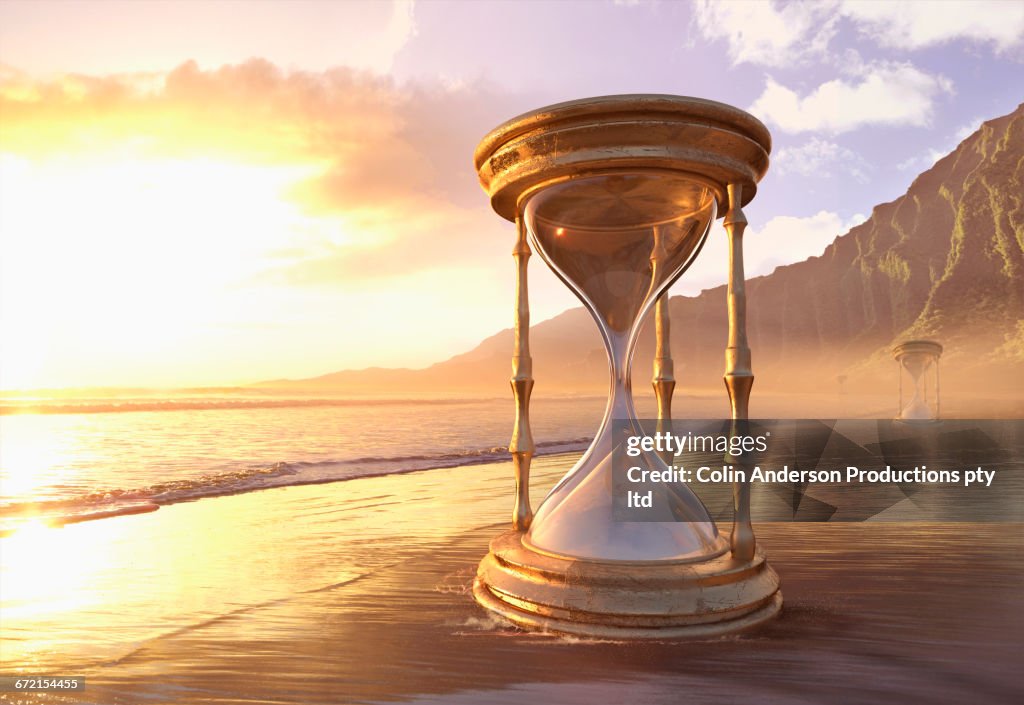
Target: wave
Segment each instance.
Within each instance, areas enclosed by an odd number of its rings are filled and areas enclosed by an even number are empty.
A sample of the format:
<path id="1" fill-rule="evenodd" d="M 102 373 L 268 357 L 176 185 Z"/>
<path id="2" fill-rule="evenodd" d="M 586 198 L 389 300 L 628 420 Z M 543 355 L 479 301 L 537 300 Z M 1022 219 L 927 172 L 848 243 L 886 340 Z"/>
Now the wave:
<path id="1" fill-rule="evenodd" d="M 190 479 L 174 480 L 137 488 L 117 488 L 89 493 L 70 499 L 35 502 L 15 502 L 0 504 L 0 538 L 27 519 L 53 526 L 57 526 L 113 516 L 156 510 L 159 506 L 211 497 L 236 494 L 278 487 L 329 483 L 376 476 L 402 474 L 427 470 L 505 461 L 512 458 L 507 447 L 493 447 L 429 455 L 375 456 L 335 460 L 284 462 L 243 468 L 234 471 L 214 473 Z M 580 438 L 537 443 L 537 456 L 581 451 L 587 449 L 591 438 Z"/>

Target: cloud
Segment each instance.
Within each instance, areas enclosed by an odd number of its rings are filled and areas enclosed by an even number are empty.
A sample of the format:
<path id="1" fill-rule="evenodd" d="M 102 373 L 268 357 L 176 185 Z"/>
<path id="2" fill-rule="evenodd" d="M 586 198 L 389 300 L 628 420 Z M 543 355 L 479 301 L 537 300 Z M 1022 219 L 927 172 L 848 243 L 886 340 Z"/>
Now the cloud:
<path id="1" fill-rule="evenodd" d="M 880 2 L 876 0 L 844 0 L 841 10 L 843 16 L 853 21 L 862 35 L 885 47 L 912 50 L 938 45 L 961 39 L 994 45 L 997 51 L 1004 51 L 1024 42 L 1024 3 L 1007 0 L 945 0 L 939 3 L 932 0 L 904 0 L 900 2 Z"/>
<path id="2" fill-rule="evenodd" d="M 813 137 L 806 142 L 795 146 L 781 148 L 772 158 L 779 175 L 790 173 L 819 178 L 832 176 L 834 168 L 852 176 L 861 183 L 866 183 L 869 179 L 865 171 L 870 168 L 858 154 L 834 142 Z"/>
<path id="3" fill-rule="evenodd" d="M 826 56 L 832 42 L 844 25 L 852 27 L 862 39 L 884 48 L 911 51 L 959 40 L 990 44 L 1000 53 L 1024 43 L 1024 4 L 1010 0 L 904 0 L 900 2 L 877 0 L 822 0 L 818 2 L 779 2 L 775 0 L 697 0 L 693 22 L 706 40 L 726 40 L 732 65 L 746 63 L 778 68 L 804 64 Z"/>
<path id="4" fill-rule="evenodd" d="M 93 76 L 70 74 L 39 81 L 10 70 L 0 78 L 0 111 L 4 116 L 4 129 L 0 135 L 0 150 L 27 156 L 47 157 L 82 150 L 102 151 L 132 141 L 155 154 L 216 156 L 263 162 L 304 162 L 326 158 L 384 140 L 398 129 L 401 117 L 396 112 L 405 99 L 388 79 L 342 67 L 321 72 L 284 71 L 264 60 L 254 59 L 244 63 L 203 71 L 191 60 L 160 76 L 145 75 L 145 82 L 132 75 Z"/>
<path id="5" fill-rule="evenodd" d="M 206 71 L 190 61 L 163 75 L 103 76 L 66 75 L 44 82 L 5 66 L 0 71 L 0 112 L 4 117 L 0 152 L 49 161 L 85 152 L 106 160 L 119 153 L 135 159 L 197 158 L 240 164 L 302 167 L 284 193 L 306 216 L 333 222 L 345 237 L 323 237 L 332 228 L 317 228 L 316 236 L 282 235 L 277 269 L 267 274 L 281 280 L 311 284 L 350 283 L 356 280 L 431 269 L 470 259 L 492 240 L 482 233 L 502 227 L 499 220 L 488 213 L 471 164 L 472 149 L 483 130 L 514 111 L 507 105 L 510 98 L 477 84 L 454 87 L 420 84 L 397 85 L 385 76 L 343 68 L 315 71 L 287 71 L 259 58 Z"/>
<path id="6" fill-rule="evenodd" d="M 744 238 L 745 252 L 747 259 L 749 276 L 757 276 L 771 273 L 778 266 L 802 261 L 810 257 L 819 256 L 838 237 L 867 219 L 860 213 L 845 219 L 835 212 L 823 210 L 809 217 L 777 216 L 772 218 L 759 228 L 750 225 Z"/>
<path id="7" fill-rule="evenodd" d="M 393 0 L 391 16 L 385 30 L 380 37 L 379 47 L 375 47 L 380 55 L 375 63 L 382 72 L 389 71 L 392 66 L 395 56 L 417 33 L 415 21 L 415 0 Z"/>
<path id="8" fill-rule="evenodd" d="M 413 0 L 346 0 L 332 3 L 321 0 L 289 0 L 285 2 L 140 2 L 129 0 L 86 0 L 72 3 L 64 0 L 32 0 L 28 2 L 0 2 L 0 46 L 5 57 L 16 57 L 21 67 L 40 74 L 74 70 L 97 75 L 115 73 L 129 67 L 161 71 L 189 57 L 205 68 L 242 62 L 256 55 L 281 65 L 320 70 L 342 65 L 382 73 L 391 72 L 396 60 L 417 33 L 416 10 Z"/>
<path id="9" fill-rule="evenodd" d="M 984 121 L 984 118 L 980 116 L 976 116 L 955 130 L 954 136 L 958 144 L 978 130 Z M 952 147 L 951 149 L 946 151 L 952 151 Z"/>
<path id="10" fill-rule="evenodd" d="M 902 171 L 914 170 L 919 171 L 925 170 L 950 153 L 964 140 L 976 132 L 980 128 L 984 118 L 979 116 L 970 120 L 952 132 L 951 137 L 938 147 L 929 149 L 925 154 L 912 156 L 896 165 L 897 170 Z"/>
<path id="11" fill-rule="evenodd" d="M 811 216 L 776 216 L 762 224 L 752 222 L 745 232 L 743 244 L 746 276 L 750 278 L 771 273 L 776 267 L 802 261 L 810 257 L 819 255 L 839 236 L 867 219 L 859 213 L 845 219 L 835 212 L 823 210 Z M 725 283 L 727 255 L 727 236 L 720 221 L 715 221 L 701 255 L 673 287 L 673 293 L 694 295 L 705 289 Z"/>
<path id="12" fill-rule="evenodd" d="M 901 125 L 924 126 L 930 124 L 936 98 L 953 90 L 952 81 L 940 75 L 934 76 L 920 70 L 908 63 L 875 62 L 855 69 L 850 79 L 834 79 L 821 84 L 815 89 L 803 96 L 768 76 L 764 91 L 749 109 L 752 113 L 790 133 L 821 131 L 836 134 L 850 131 L 866 125 Z"/>
<path id="13" fill-rule="evenodd" d="M 729 59 L 735 65 L 746 63 L 782 67 L 801 63 L 824 53 L 836 31 L 837 17 L 834 13 L 834 2 L 803 3 L 793 2 L 784 4 L 746 0 L 699 0 L 695 7 L 694 22 L 705 38 L 727 40 Z"/>

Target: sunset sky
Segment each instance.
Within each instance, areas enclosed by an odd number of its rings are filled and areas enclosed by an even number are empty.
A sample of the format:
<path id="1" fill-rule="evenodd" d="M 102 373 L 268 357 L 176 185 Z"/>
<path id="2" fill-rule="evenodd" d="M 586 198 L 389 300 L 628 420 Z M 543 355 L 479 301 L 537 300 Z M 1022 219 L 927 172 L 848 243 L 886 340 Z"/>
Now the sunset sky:
<path id="1" fill-rule="evenodd" d="M 593 1 L 589 2 L 298 2 L 39 2 L 0 1 L 0 388 L 222 385 L 372 366 L 423 366 L 463 351 L 512 322 L 513 228 L 490 211 L 472 166 L 473 147 L 488 130 L 516 114 L 555 102 L 600 94 L 651 92 L 701 96 L 745 108 L 766 122 L 775 139 L 771 168 L 748 215 L 749 275 L 814 255 L 881 203 L 899 197 L 915 177 L 987 119 L 1007 113 L 1024 100 L 1024 2 L 824 2 L 810 3 Z M 725 281 L 725 252 L 719 225 L 696 265 L 672 290 L 688 295 Z M 534 322 L 558 314 L 576 302 L 537 258 L 530 269 Z"/>

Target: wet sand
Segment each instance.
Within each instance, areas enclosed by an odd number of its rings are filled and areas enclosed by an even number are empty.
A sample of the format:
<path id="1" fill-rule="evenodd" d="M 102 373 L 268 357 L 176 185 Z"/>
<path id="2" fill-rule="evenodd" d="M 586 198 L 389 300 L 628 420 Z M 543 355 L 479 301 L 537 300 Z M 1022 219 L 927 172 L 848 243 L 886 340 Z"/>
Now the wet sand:
<path id="1" fill-rule="evenodd" d="M 85 692 L 37 697 L 6 695 L 2 702 L 183 703 L 593 703 L 909 703 L 1012 703 L 1024 699 L 1024 681 L 1019 666 L 1024 637 L 1024 526 L 1001 524 L 765 524 L 755 528 L 783 582 L 785 605 L 780 619 L 752 634 L 710 641 L 682 643 L 591 642 L 517 631 L 488 617 L 472 600 L 468 586 L 490 537 L 505 525 L 511 502 L 511 466 L 501 463 L 305 487 L 291 487 L 164 507 L 160 511 L 1 539 L 5 559 L 2 671 L 86 676 Z M 31 567 L 31 555 L 63 559 L 66 572 L 12 583 L 20 559 Z M 572 459 L 562 456 L 536 460 L 534 494 L 537 502 Z M 90 554 L 76 565 L 68 545 Z"/>

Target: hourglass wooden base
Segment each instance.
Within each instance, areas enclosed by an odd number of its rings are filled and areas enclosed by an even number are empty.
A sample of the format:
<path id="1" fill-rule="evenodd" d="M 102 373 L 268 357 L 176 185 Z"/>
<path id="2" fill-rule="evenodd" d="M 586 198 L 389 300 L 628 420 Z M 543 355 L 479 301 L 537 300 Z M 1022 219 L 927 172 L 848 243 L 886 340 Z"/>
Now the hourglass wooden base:
<path id="1" fill-rule="evenodd" d="M 700 562 L 666 562 L 636 563 L 587 561 L 542 554 L 523 545 L 522 534 L 513 530 L 501 534 L 491 541 L 490 553 L 481 561 L 472 591 L 478 603 L 521 627 L 534 630 L 598 638 L 675 640 L 709 638 L 746 630 L 772 619 L 781 609 L 782 599 L 777 575 L 768 565 L 760 548 L 750 561 L 737 561 L 727 552 Z"/>

